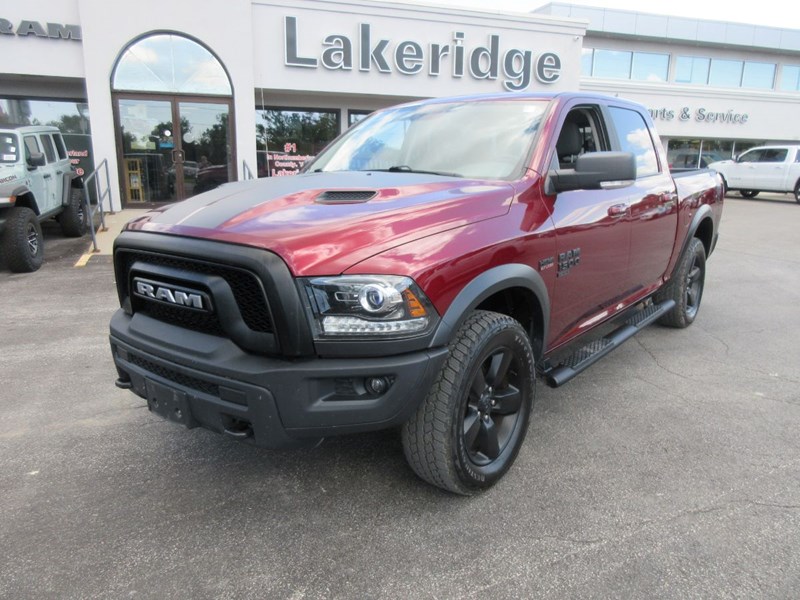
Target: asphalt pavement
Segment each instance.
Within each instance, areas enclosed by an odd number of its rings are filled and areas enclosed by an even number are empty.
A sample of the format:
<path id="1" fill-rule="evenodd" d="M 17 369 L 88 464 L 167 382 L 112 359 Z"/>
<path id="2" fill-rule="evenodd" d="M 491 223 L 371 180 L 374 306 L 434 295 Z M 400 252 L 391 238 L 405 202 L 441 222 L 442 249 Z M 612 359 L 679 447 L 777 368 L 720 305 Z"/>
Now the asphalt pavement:
<path id="1" fill-rule="evenodd" d="M 86 250 L 86 240 L 68 240 L 48 226 L 46 263 L 39 272 L 22 275 L 0 272 L 0 598 L 680 598 L 791 598 L 800 591 L 800 353 L 800 206 L 787 195 L 762 195 L 752 200 L 726 199 L 719 245 L 709 261 L 703 302 L 696 322 L 684 331 L 652 326 L 560 390 L 540 385 L 527 440 L 513 468 L 495 488 L 475 498 L 456 497 L 424 484 L 406 467 L 397 431 L 330 439 L 313 450 L 278 452 L 246 446 L 200 429 L 186 430 L 151 415 L 142 399 L 114 387 L 115 372 L 108 347 L 107 324 L 117 304 L 110 256 L 92 256 L 83 267 L 74 267 Z"/>

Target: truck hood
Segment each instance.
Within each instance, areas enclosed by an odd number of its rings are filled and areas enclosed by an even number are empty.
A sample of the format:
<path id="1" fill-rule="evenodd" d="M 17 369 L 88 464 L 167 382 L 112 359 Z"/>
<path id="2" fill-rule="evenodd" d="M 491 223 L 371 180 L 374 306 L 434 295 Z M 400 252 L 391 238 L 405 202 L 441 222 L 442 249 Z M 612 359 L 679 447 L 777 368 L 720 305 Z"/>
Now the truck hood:
<path id="1" fill-rule="evenodd" d="M 434 234 L 506 214 L 515 194 L 511 184 L 412 173 L 371 172 L 312 173 L 232 183 L 182 202 L 152 211 L 128 223 L 127 231 L 145 231 L 230 242 L 271 250 L 281 256 L 295 276 L 305 276 L 340 273 L 357 263 L 391 248 Z"/>

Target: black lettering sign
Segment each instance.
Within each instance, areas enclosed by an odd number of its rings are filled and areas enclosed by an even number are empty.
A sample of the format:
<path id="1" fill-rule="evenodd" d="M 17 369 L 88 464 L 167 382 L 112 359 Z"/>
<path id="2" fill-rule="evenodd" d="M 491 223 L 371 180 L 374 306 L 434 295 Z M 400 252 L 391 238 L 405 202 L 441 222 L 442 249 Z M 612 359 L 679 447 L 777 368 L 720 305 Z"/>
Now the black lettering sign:
<path id="1" fill-rule="evenodd" d="M 296 17 L 286 16 L 285 20 L 284 34 L 285 32 L 285 63 L 287 66 L 306 67 L 313 68 L 317 67 L 318 61 L 314 58 L 310 58 L 300 57 L 298 53 L 297 40 L 297 21 Z"/>

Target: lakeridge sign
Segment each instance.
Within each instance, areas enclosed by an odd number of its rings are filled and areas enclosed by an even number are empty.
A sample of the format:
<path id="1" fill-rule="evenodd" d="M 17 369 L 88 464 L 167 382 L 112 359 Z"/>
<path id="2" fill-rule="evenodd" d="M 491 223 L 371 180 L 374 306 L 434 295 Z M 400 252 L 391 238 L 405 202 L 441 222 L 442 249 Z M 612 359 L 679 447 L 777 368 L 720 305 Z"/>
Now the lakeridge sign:
<path id="1" fill-rule="evenodd" d="M 469 76 L 475 79 L 501 80 L 503 87 L 511 92 L 527 89 L 534 78 L 542 84 L 554 84 L 561 76 L 562 63 L 559 55 L 548 51 L 535 56 L 530 49 L 509 48 L 502 51 L 500 35 L 492 34 L 478 45 L 468 47 L 464 31 L 454 31 L 451 40 L 430 43 L 425 47 L 416 41 L 404 40 L 394 43 L 389 39 L 375 39 L 370 24 L 360 23 L 355 38 L 342 34 L 327 35 L 322 41 L 319 54 L 305 53 L 308 45 L 303 43 L 304 53 L 300 48 L 297 17 L 285 16 L 284 21 L 284 38 L 285 66 L 314 69 L 321 67 L 333 71 L 339 70 L 348 71 L 356 68 L 363 72 L 377 71 L 386 74 L 396 72 L 410 77 L 424 71 L 432 78 L 448 73 L 455 78 Z"/>

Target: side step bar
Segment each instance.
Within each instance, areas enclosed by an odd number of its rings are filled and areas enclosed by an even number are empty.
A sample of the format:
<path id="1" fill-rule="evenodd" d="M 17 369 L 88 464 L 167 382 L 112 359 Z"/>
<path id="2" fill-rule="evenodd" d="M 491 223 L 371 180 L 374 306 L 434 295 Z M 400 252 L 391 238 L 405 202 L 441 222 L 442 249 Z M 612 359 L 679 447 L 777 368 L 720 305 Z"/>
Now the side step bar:
<path id="1" fill-rule="evenodd" d="M 674 308 L 675 304 L 674 300 L 666 300 L 658 304 L 651 304 L 642 309 L 632 316 L 622 325 L 604 337 L 593 342 L 579 349 L 559 365 L 545 371 L 544 374 L 547 385 L 554 388 L 562 385 L 567 382 L 611 352 L 644 328 L 649 325 Z"/>

